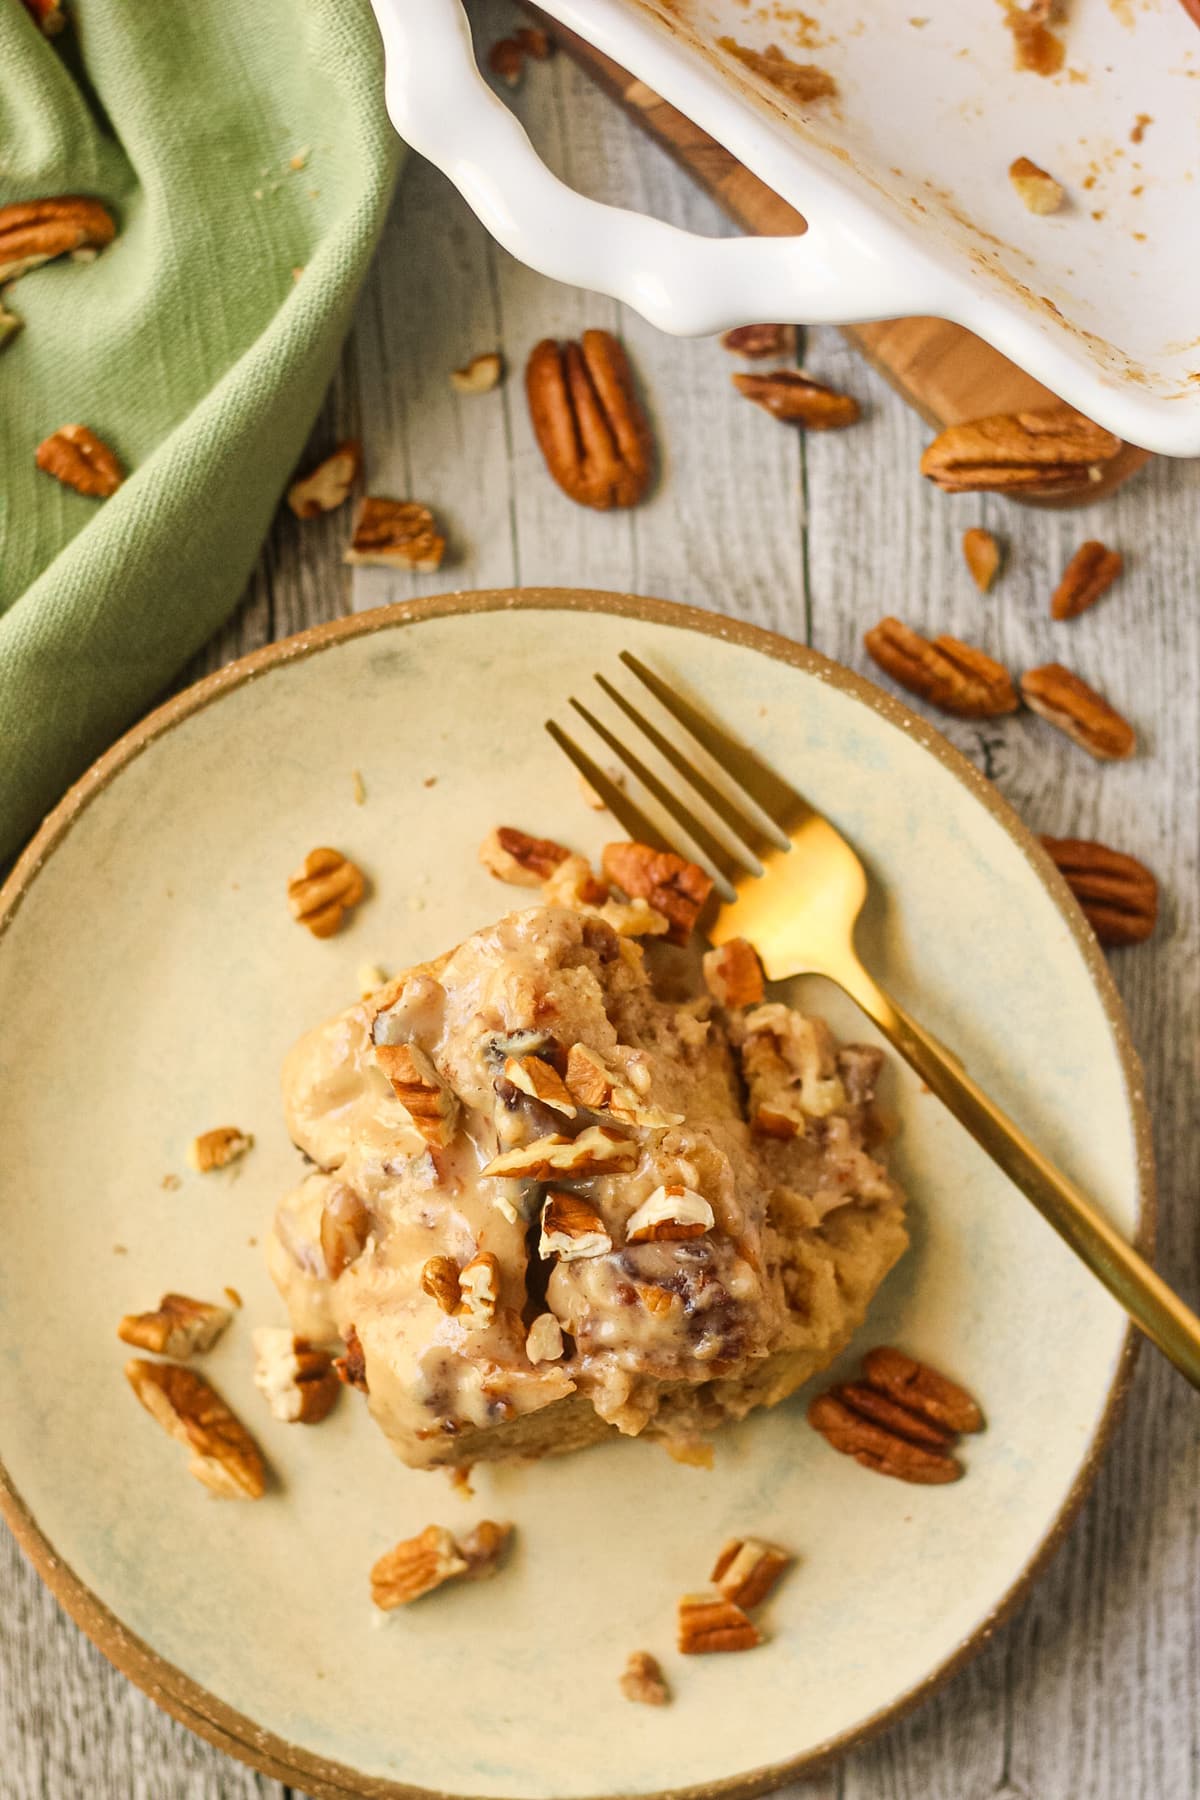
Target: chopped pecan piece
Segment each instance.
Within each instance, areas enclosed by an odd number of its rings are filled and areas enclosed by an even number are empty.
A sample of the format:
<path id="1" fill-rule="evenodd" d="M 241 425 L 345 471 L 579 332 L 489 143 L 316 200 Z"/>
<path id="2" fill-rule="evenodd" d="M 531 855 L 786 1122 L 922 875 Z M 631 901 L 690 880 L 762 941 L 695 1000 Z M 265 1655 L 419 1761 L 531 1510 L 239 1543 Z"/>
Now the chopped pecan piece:
<path id="1" fill-rule="evenodd" d="M 715 1590 L 683 1596 L 679 1603 L 677 1646 L 682 1654 L 745 1651 L 763 1643 L 761 1634 L 742 1608 Z"/>
<path id="2" fill-rule="evenodd" d="M 671 930 L 671 921 L 640 896 L 624 903 L 609 899 L 599 907 L 597 916 L 610 926 L 619 937 L 668 936 Z"/>
<path id="3" fill-rule="evenodd" d="M 492 1252 L 479 1252 L 459 1271 L 460 1302 L 456 1312 L 468 1329 L 486 1329 L 494 1320 L 500 1287 L 500 1273 L 498 1260 Z"/>
<path id="4" fill-rule="evenodd" d="M 440 1255 L 429 1259 L 422 1268 L 421 1283 L 423 1291 L 435 1300 L 443 1312 L 449 1315 L 457 1312 L 461 1299 L 461 1290 L 458 1265 L 450 1256 Z"/>
<path id="5" fill-rule="evenodd" d="M 679 1294 L 672 1290 L 657 1284 L 648 1284 L 639 1288 L 638 1292 L 644 1306 L 653 1315 L 662 1316 L 681 1306 L 682 1302 Z"/>
<path id="6" fill-rule="evenodd" d="M 999 570 L 1000 556 L 999 545 L 992 533 L 981 527 L 973 527 L 965 531 L 962 540 L 963 555 L 973 579 L 981 592 L 988 592 Z"/>
<path id="7" fill-rule="evenodd" d="M 658 1186 L 628 1219 L 626 1227 L 626 1242 L 630 1244 L 663 1241 L 683 1241 L 704 1236 L 714 1225 L 714 1215 L 710 1203 L 701 1195 L 680 1184 Z"/>
<path id="8" fill-rule="evenodd" d="M 763 974 L 757 953 L 749 942 L 742 938 L 734 938 L 705 953 L 702 960 L 703 977 L 710 993 L 719 1004 L 731 1010 L 760 1004 L 764 994 Z"/>
<path id="9" fill-rule="evenodd" d="M 578 1178 L 597 1173 L 611 1173 L 632 1168 L 638 1160 L 639 1150 L 635 1141 L 600 1126 L 591 1126 L 573 1139 L 555 1135 L 546 1136 L 494 1158 L 482 1171 L 484 1176 L 532 1179 Z"/>
<path id="10" fill-rule="evenodd" d="M 552 56 L 554 46 L 546 30 L 540 27 L 525 26 L 518 29 L 515 35 L 518 45 L 531 60 L 546 61 Z"/>
<path id="11" fill-rule="evenodd" d="M 542 895 L 545 905 L 559 905 L 591 913 L 592 908 L 609 905 L 608 885 L 596 876 L 587 859 L 579 855 L 567 854 L 542 882 Z"/>
<path id="12" fill-rule="evenodd" d="M 414 1043 L 390 1044 L 376 1043 L 374 1047 L 375 1060 L 420 1134 L 431 1147 L 445 1148 L 453 1138 L 459 1110 L 457 1097 L 441 1077 L 426 1052 Z"/>
<path id="13" fill-rule="evenodd" d="M 187 1160 L 195 1171 L 205 1173 L 224 1168 L 244 1155 L 253 1145 L 253 1136 L 233 1126 L 222 1126 L 201 1134 L 188 1145 Z"/>
<path id="14" fill-rule="evenodd" d="M 191 1354 L 207 1352 L 231 1321 L 232 1314 L 227 1308 L 174 1293 L 162 1295 L 157 1310 L 123 1317 L 117 1328 L 117 1337 L 130 1345 L 179 1360 L 186 1360 Z"/>
<path id="15" fill-rule="evenodd" d="M 846 1095 L 838 1070 L 833 1040 L 826 1024 L 779 1003 L 767 1003 L 745 1017 L 740 1049 L 741 1066 L 747 1089 L 747 1113 L 753 1131 L 782 1140 L 805 1135 L 810 1119 L 824 1118 L 845 1104 Z"/>
<path id="16" fill-rule="evenodd" d="M 1051 617 L 1059 621 L 1074 618 L 1092 606 L 1116 580 L 1123 570 L 1123 556 L 1097 540 L 1088 540 L 1081 545 L 1069 562 L 1051 600 Z"/>
<path id="17" fill-rule="evenodd" d="M 1067 735 L 1098 760 L 1126 760 L 1135 753 L 1137 738 L 1133 726 L 1098 693 L 1080 678 L 1059 663 L 1052 663 L 1029 671 L 1020 678 L 1021 694 L 1030 708 Z"/>
<path id="18" fill-rule="evenodd" d="M 504 1077 L 520 1091 L 568 1117 L 575 1117 L 578 1109 L 562 1077 L 551 1064 L 535 1056 L 525 1058 L 509 1057 L 504 1064 Z"/>
<path id="19" fill-rule="evenodd" d="M 266 1473 L 262 1457 L 251 1435 L 205 1380 L 192 1370 L 174 1363 L 154 1363 L 134 1358 L 125 1364 L 125 1375 L 139 1401 L 168 1433 L 190 1451 L 189 1472 L 216 1495 L 225 1498 L 260 1498 L 265 1491 Z"/>
<path id="20" fill-rule="evenodd" d="M 84 249 L 98 250 L 112 241 L 117 230 L 110 213 L 98 200 L 80 196 L 62 196 L 0 206 L 0 285 L 4 285 L 39 266 L 62 255 Z"/>
<path id="21" fill-rule="evenodd" d="M 467 1564 L 464 1578 L 474 1580 L 488 1579 L 495 1574 L 512 1537 L 514 1528 L 510 1523 L 499 1523 L 489 1520 L 484 1520 L 458 1540 L 458 1549 Z"/>
<path id="22" fill-rule="evenodd" d="M 328 1278 L 334 1282 L 361 1255 L 370 1232 L 371 1220 L 367 1207 L 358 1194 L 347 1186 L 340 1184 L 330 1192 L 323 1205 L 320 1223 L 320 1243 Z"/>
<path id="23" fill-rule="evenodd" d="M 983 1429 L 984 1419 L 980 1407 L 967 1391 L 944 1375 L 894 1347 L 880 1346 L 867 1353 L 863 1363 L 864 1378 L 876 1389 L 886 1393 L 947 1431 L 954 1433 L 974 1433 Z"/>
<path id="24" fill-rule="evenodd" d="M 339 1380 L 348 1386 L 354 1387 L 365 1393 L 369 1392 L 366 1371 L 365 1358 L 361 1343 L 353 1325 L 349 1325 L 345 1335 L 345 1352 L 343 1356 L 334 1359 L 334 1368 Z"/>
<path id="25" fill-rule="evenodd" d="M 607 331 L 587 330 L 581 340 L 560 345 L 552 339 L 542 340 L 532 351 L 526 369 L 526 393 L 534 432 L 549 470 L 559 487 L 575 502 L 601 510 L 635 505 L 645 497 L 653 475 L 654 453 L 650 428 L 635 389 L 624 347 Z"/>
<path id="26" fill-rule="evenodd" d="M 639 1062 L 631 1061 L 627 1082 L 588 1046 L 578 1043 L 571 1046 L 567 1059 L 566 1084 L 573 1098 L 589 1110 L 607 1110 L 620 1120 L 650 1129 L 664 1129 L 683 1122 L 683 1114 L 668 1112 L 651 1105 L 646 1097 L 649 1087 L 648 1070 Z"/>
<path id="27" fill-rule="evenodd" d="M 571 1193 L 553 1190 L 548 1193 L 542 1209 L 539 1254 L 544 1260 L 554 1256 L 565 1261 L 608 1254 L 612 1249 L 612 1240 L 599 1213 L 587 1201 Z"/>
<path id="28" fill-rule="evenodd" d="M 365 883 L 361 870 L 338 850 L 324 846 L 311 850 L 287 883 L 288 905 L 293 918 L 304 925 L 318 938 L 330 937 L 339 929 L 346 910 L 355 906 L 363 899 Z"/>
<path id="29" fill-rule="evenodd" d="M 273 1416 L 282 1422 L 313 1424 L 324 1420 L 335 1403 L 341 1386 L 329 1354 L 294 1336 L 290 1328 L 260 1327 L 251 1333 L 255 1356 L 254 1383 L 266 1400 Z"/>
<path id="30" fill-rule="evenodd" d="M 720 341 L 723 348 L 732 353 L 754 360 L 777 356 L 783 357 L 794 356 L 796 348 L 796 329 L 794 325 L 775 323 L 756 323 L 729 330 L 722 334 Z"/>
<path id="31" fill-rule="evenodd" d="M 494 390 L 501 381 L 503 373 L 503 359 L 498 351 L 478 353 L 462 368 L 452 371 L 450 378 L 451 384 L 456 392 L 466 395 L 482 394 Z"/>
<path id="32" fill-rule="evenodd" d="M 916 1484 L 935 1485 L 957 1481 L 963 1473 L 961 1464 L 945 1450 L 932 1450 L 862 1416 L 835 1392 L 822 1395 L 813 1401 L 808 1412 L 809 1421 L 827 1440 L 834 1449 L 851 1456 L 864 1467 Z"/>
<path id="33" fill-rule="evenodd" d="M 343 557 L 346 564 L 392 566 L 429 574 L 440 568 L 446 550 L 446 540 L 438 531 L 430 509 L 419 503 L 367 495 L 360 503 L 349 548 Z"/>
<path id="34" fill-rule="evenodd" d="M 1055 178 L 1027 157 L 1022 156 L 1015 159 L 1009 166 L 1009 178 L 1024 206 L 1033 214 L 1046 215 L 1059 211 L 1065 197 L 1063 187 Z"/>
<path id="35" fill-rule="evenodd" d="M 488 69 L 510 87 L 515 87 L 519 84 L 524 68 L 525 56 L 521 46 L 515 37 L 503 37 L 492 44 L 487 57 Z"/>
<path id="36" fill-rule="evenodd" d="M 752 1537 L 727 1541 L 718 1557 L 710 1578 L 716 1588 L 727 1600 L 744 1609 L 751 1609 L 765 1600 L 794 1558 L 779 1547 Z"/>
<path id="37" fill-rule="evenodd" d="M 554 1313 L 547 1312 L 539 1315 L 530 1326 L 526 1340 L 526 1354 L 529 1361 L 535 1365 L 548 1361 L 558 1360 L 562 1356 L 564 1347 L 561 1325 Z"/>
<path id="38" fill-rule="evenodd" d="M 1068 407 L 1061 405 L 1045 409 L 994 415 L 949 426 L 934 439 L 921 457 L 920 472 L 947 492 L 986 490 L 1050 494 L 1086 489 L 1121 450 L 1121 440 Z"/>
<path id="39" fill-rule="evenodd" d="M 642 898 L 670 921 L 670 941 L 681 944 L 688 941 L 700 913 L 712 890 L 713 882 L 703 869 L 670 851 L 660 851 L 643 844 L 621 841 L 604 846 L 601 869 L 607 878 L 632 898 Z"/>
<path id="40" fill-rule="evenodd" d="M 536 838 L 514 827 L 501 826 L 489 833 L 479 847 L 479 861 L 498 879 L 512 884 L 533 887 L 541 886 L 571 854 L 565 847 L 551 840 Z"/>
<path id="41" fill-rule="evenodd" d="M 346 440 L 306 475 L 293 483 L 287 491 L 288 505 L 297 518 L 308 520 L 338 508 L 346 501 L 362 467 L 362 445 L 356 440 Z"/>
<path id="42" fill-rule="evenodd" d="M 35 456 L 37 467 L 84 496 L 106 498 L 115 493 L 124 480 L 123 470 L 114 452 L 85 424 L 66 424 L 38 444 Z"/>
<path id="43" fill-rule="evenodd" d="M 1004 666 L 977 649 L 945 634 L 929 641 L 893 617 L 887 617 L 865 634 L 864 644 L 871 658 L 898 684 L 946 712 L 968 718 L 994 717 L 1016 711 L 1020 703 L 1011 678 Z"/>
<path id="44" fill-rule="evenodd" d="M 632 1652 L 619 1679 L 619 1689 L 626 1699 L 636 1703 L 657 1706 L 668 1704 L 671 1695 L 657 1658 L 645 1651 Z"/>
<path id="45" fill-rule="evenodd" d="M 56 36 L 66 27 L 67 17 L 61 0 L 23 0 L 26 8 L 47 38 Z"/>
<path id="46" fill-rule="evenodd" d="M 730 378 L 738 391 L 782 422 L 800 425 L 809 430 L 841 429 L 858 421 L 861 409 L 853 397 L 834 390 L 799 371 L 783 369 L 761 374 L 736 373 Z"/>
<path id="47" fill-rule="evenodd" d="M 1101 944 L 1116 947 L 1143 942 L 1154 932 L 1158 912 L 1158 884 L 1152 872 L 1136 858 L 1097 841 L 1043 836 L 1041 841 L 1070 886 Z"/>
<path id="48" fill-rule="evenodd" d="M 370 1575 L 372 1600 L 378 1609 L 387 1611 L 409 1603 L 433 1591 L 452 1578 L 468 1573 L 468 1564 L 452 1534 L 445 1527 L 430 1525 L 415 1537 L 401 1542 L 375 1562 Z"/>

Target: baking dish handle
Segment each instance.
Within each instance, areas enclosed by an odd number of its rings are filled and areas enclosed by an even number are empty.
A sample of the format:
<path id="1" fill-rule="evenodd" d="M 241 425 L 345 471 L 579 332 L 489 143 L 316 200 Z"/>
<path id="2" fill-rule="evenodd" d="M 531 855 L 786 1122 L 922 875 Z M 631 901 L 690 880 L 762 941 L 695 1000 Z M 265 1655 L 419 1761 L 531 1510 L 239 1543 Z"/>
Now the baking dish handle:
<path id="1" fill-rule="evenodd" d="M 518 259 L 550 278 L 621 299 L 659 328 L 678 335 L 701 335 L 750 321 L 847 322 L 937 310 L 918 258 L 887 256 L 837 219 L 809 218 L 807 234 L 789 237 L 707 238 L 576 193 L 547 169 L 517 119 L 487 85 L 476 66 L 469 26 L 461 0 L 372 0 L 385 48 L 387 109 L 398 134 L 448 175 L 491 234 Z"/>

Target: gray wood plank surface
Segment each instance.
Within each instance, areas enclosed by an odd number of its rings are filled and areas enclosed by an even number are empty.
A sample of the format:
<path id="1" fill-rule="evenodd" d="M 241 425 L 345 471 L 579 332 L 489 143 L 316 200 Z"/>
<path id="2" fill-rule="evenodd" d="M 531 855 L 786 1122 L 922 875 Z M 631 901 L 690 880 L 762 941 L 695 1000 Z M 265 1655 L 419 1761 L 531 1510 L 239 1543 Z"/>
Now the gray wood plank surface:
<path id="1" fill-rule="evenodd" d="M 1153 944 L 1112 958 L 1145 1067 L 1160 1166 L 1160 1268 L 1194 1303 L 1200 1298 L 1200 1135 L 1197 1131 L 1200 919 L 1200 465 L 1158 464 L 1115 498 L 1086 513 L 1040 513 L 991 498 L 938 496 L 916 474 L 926 430 L 832 331 L 811 334 L 806 365 L 863 399 L 866 421 L 852 431 L 805 439 L 735 397 L 728 382 L 733 363 L 714 343 L 666 340 L 618 307 L 535 278 L 492 245 L 441 176 L 412 162 L 310 450 L 314 457 L 343 435 L 363 436 L 372 491 L 425 499 L 448 524 L 452 557 L 433 577 L 343 568 L 344 514 L 301 526 L 282 509 L 241 610 L 187 675 L 339 612 L 449 587 L 556 582 L 657 593 L 769 625 L 869 673 L 861 632 L 885 613 L 983 645 L 1018 669 L 1059 656 L 1102 687 L 1139 724 L 1143 748 L 1130 765 L 1102 768 L 1030 716 L 980 727 L 949 722 L 949 732 L 1037 830 L 1099 836 L 1144 856 L 1164 882 L 1164 923 Z M 1150 1353 L 1141 1358 L 1128 1411 L 1078 1525 L 1020 1612 L 935 1700 L 824 1775 L 785 1790 L 792 1800 L 1195 1800 L 1200 1794 L 1200 1508 L 1200 1433 L 1194 1396 Z M 284 1800 L 285 1791 L 201 1744 L 115 1674 L 64 1616 L 0 1531 L 0 1800 Z M 594 324 L 616 327 L 627 342 L 658 429 L 663 465 L 653 497 L 633 514 L 600 516 L 572 506 L 547 479 L 529 429 L 519 376 L 532 342 Z M 551 163 L 581 187 L 712 234 L 728 229 L 711 205 L 564 61 L 532 69 L 513 102 Z M 1081 621 L 1051 624 L 1047 597 L 1072 548 L 1092 534 L 1122 548 L 1129 566 L 1118 588 Z M 1008 543 L 1008 566 L 992 596 L 980 598 L 961 564 L 960 532 L 985 522 Z M 462 399 L 452 393 L 446 374 L 477 351 L 501 346 L 510 376 L 497 394 Z M 512 22 L 503 0 L 475 7 L 485 44 Z"/>

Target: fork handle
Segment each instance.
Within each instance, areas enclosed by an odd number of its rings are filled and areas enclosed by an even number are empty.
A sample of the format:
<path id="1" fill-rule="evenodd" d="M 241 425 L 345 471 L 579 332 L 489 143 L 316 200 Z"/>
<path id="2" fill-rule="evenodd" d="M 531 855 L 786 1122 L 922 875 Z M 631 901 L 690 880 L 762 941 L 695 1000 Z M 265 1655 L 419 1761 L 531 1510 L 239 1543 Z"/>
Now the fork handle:
<path id="1" fill-rule="evenodd" d="M 1200 1389 L 1200 1320 L 1157 1274 L 1148 1262 L 1107 1222 L 1079 1187 L 1058 1170 L 972 1079 L 967 1072 L 922 1026 L 899 1007 L 856 960 L 828 973 L 870 1017 L 883 1034 L 1113 1296 L 1147 1336 L 1196 1388 Z"/>

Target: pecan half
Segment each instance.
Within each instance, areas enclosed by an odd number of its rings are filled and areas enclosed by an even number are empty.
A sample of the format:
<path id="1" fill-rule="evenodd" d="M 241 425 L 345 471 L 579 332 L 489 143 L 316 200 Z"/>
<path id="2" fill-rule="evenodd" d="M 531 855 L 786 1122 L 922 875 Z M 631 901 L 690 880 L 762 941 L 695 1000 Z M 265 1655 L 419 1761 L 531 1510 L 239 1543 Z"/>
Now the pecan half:
<path id="1" fill-rule="evenodd" d="M 415 1537 L 401 1542 L 375 1562 L 370 1572 L 371 1596 L 376 1607 L 385 1612 L 407 1604 L 433 1591 L 452 1578 L 467 1574 L 468 1565 L 450 1531 L 443 1526 L 429 1525 Z"/>
<path id="2" fill-rule="evenodd" d="M 498 879 L 513 884 L 533 887 L 540 886 L 571 854 L 566 847 L 551 840 L 537 838 L 514 827 L 500 826 L 488 834 L 480 845 L 478 853 L 480 862 Z"/>
<path id="3" fill-rule="evenodd" d="M 893 617 L 887 617 L 863 637 L 868 655 L 898 684 L 946 712 L 962 717 L 979 718 L 998 716 L 1019 710 L 1019 699 L 1011 678 L 1004 666 L 981 651 L 945 634 L 929 641 Z"/>
<path id="4" fill-rule="evenodd" d="M 700 913 L 712 890 L 713 882 L 703 869 L 670 851 L 660 851 L 646 845 L 622 841 L 605 846 L 602 853 L 603 874 L 630 897 L 644 899 L 670 922 L 669 939 L 683 945 L 690 937 Z"/>
<path id="5" fill-rule="evenodd" d="M 1020 679 L 1021 694 L 1030 708 L 1071 738 L 1098 760 L 1126 760 L 1135 753 L 1137 738 L 1133 726 L 1098 693 L 1080 678 L 1059 663 L 1052 663 L 1026 672 Z"/>
<path id="6" fill-rule="evenodd" d="M 344 556 L 346 564 L 400 567 L 430 574 L 440 568 L 446 549 L 446 538 L 438 532 L 432 511 L 421 503 L 368 496 L 361 501 L 355 521 L 350 545 Z"/>
<path id="7" fill-rule="evenodd" d="M 1059 621 L 1076 617 L 1092 606 L 1116 580 L 1123 570 L 1123 556 L 1097 540 L 1088 540 L 1083 543 L 1071 558 L 1052 597 L 1050 610 L 1052 618 Z"/>
<path id="8" fill-rule="evenodd" d="M 130 1345 L 179 1360 L 185 1360 L 192 1354 L 205 1352 L 214 1344 L 231 1320 L 232 1314 L 227 1308 L 179 1294 L 169 1293 L 162 1296 L 157 1310 L 123 1317 L 117 1327 L 117 1337 Z"/>
<path id="9" fill-rule="evenodd" d="M 188 1146 L 187 1157 L 191 1167 L 202 1174 L 223 1168 L 242 1157 L 253 1145 L 253 1136 L 231 1125 L 215 1128 L 196 1137 Z"/>
<path id="10" fill-rule="evenodd" d="M 818 1396 L 809 1407 L 808 1420 L 835 1449 L 851 1456 L 864 1467 L 916 1484 L 937 1485 L 959 1480 L 963 1472 L 961 1464 L 945 1450 L 933 1450 L 900 1435 L 895 1431 L 864 1417 L 849 1405 L 839 1391 Z"/>
<path id="11" fill-rule="evenodd" d="M 864 1378 L 873 1388 L 891 1397 L 946 1431 L 953 1433 L 975 1433 L 984 1428 L 984 1417 L 978 1404 L 966 1390 L 926 1364 L 891 1346 L 878 1346 L 865 1355 L 863 1365 Z"/>
<path id="12" fill-rule="evenodd" d="M 117 229 L 109 212 L 99 201 L 81 196 L 64 196 L 0 206 L 0 286 L 59 256 L 82 249 L 98 250 L 112 241 Z"/>
<path id="13" fill-rule="evenodd" d="M 335 1403 L 341 1386 L 330 1355 L 295 1337 L 289 1328 L 263 1327 L 253 1330 L 252 1339 L 255 1354 L 254 1383 L 266 1400 L 273 1416 L 282 1422 L 313 1424 L 324 1420 Z"/>
<path id="14" fill-rule="evenodd" d="M 451 1142 L 457 1122 L 459 1106 L 457 1097 L 441 1077 L 428 1055 L 414 1043 L 392 1044 L 376 1043 L 373 1052 L 376 1063 L 390 1083 L 394 1093 L 408 1113 L 414 1125 L 428 1145 L 444 1148 Z"/>
<path id="15" fill-rule="evenodd" d="M 644 1651 L 632 1652 L 619 1679 L 619 1688 L 625 1698 L 635 1703 L 659 1706 L 669 1703 L 670 1692 L 658 1661 L 652 1654 Z"/>
<path id="16" fill-rule="evenodd" d="M 608 1254 L 613 1249 L 612 1240 L 599 1213 L 587 1201 L 571 1193 L 552 1190 L 547 1196 L 542 1210 L 539 1246 L 539 1255 L 546 1260 L 553 1256 L 566 1261 Z"/>
<path id="17" fill-rule="evenodd" d="M 1051 494 L 1087 488 L 1121 449 L 1121 440 L 1068 407 L 1061 406 L 985 417 L 946 427 L 926 449 L 921 459 L 920 472 L 946 492 L 985 490 Z"/>
<path id="18" fill-rule="evenodd" d="M 630 1244 L 663 1241 L 684 1241 L 704 1236 L 714 1225 L 714 1215 L 710 1203 L 701 1195 L 680 1184 L 658 1186 L 629 1218 L 626 1227 L 626 1242 Z"/>
<path id="19" fill-rule="evenodd" d="M 1062 206 L 1065 196 L 1062 186 L 1055 178 L 1027 157 L 1022 156 L 1015 159 L 1009 166 L 1009 179 L 1025 207 L 1035 215 L 1046 215 L 1056 212 Z"/>
<path id="20" fill-rule="evenodd" d="M 999 545 L 992 533 L 981 527 L 973 527 L 965 531 L 962 540 L 963 555 L 973 579 L 981 592 L 988 592 L 999 569 L 1000 557 Z"/>
<path id="21" fill-rule="evenodd" d="M 485 1176 L 544 1180 L 557 1176 L 574 1179 L 597 1173 L 611 1173 L 631 1169 L 640 1157 L 637 1142 L 600 1126 L 591 1126 L 574 1139 L 550 1135 L 496 1157 L 481 1172 Z"/>
<path id="22" fill-rule="evenodd" d="M 247 1430 L 205 1380 L 192 1370 L 173 1363 L 154 1363 L 134 1358 L 125 1364 L 125 1375 L 139 1401 L 167 1433 L 190 1450 L 189 1472 L 219 1497 L 259 1499 L 265 1491 L 266 1473 L 261 1453 Z"/>
<path id="23" fill-rule="evenodd" d="M 757 1005 L 762 1001 L 764 992 L 763 974 L 757 953 L 746 939 L 734 938 L 704 954 L 702 961 L 703 977 L 710 993 L 717 1002 L 728 1009 Z"/>
<path id="24" fill-rule="evenodd" d="M 320 1244 L 328 1278 L 334 1282 L 362 1253 L 370 1233 L 371 1221 L 367 1207 L 359 1195 L 350 1187 L 339 1184 L 330 1193 L 323 1204 L 320 1223 Z"/>
<path id="25" fill-rule="evenodd" d="M 743 1609 L 716 1590 L 683 1596 L 679 1602 L 678 1613 L 677 1648 L 684 1654 L 745 1651 L 763 1643 L 762 1635 Z"/>
<path id="26" fill-rule="evenodd" d="M 300 519 L 310 519 L 340 507 L 348 498 L 362 465 L 362 447 L 357 440 L 346 440 L 306 475 L 293 483 L 287 491 L 287 502 L 293 513 Z"/>
<path id="27" fill-rule="evenodd" d="M 471 395 L 489 392 L 497 387 L 503 377 L 503 359 L 498 351 L 478 353 L 463 367 L 451 372 L 450 379 L 453 389 L 460 394 Z"/>
<path id="28" fill-rule="evenodd" d="M 1044 836 L 1040 840 L 1073 891 L 1101 944 L 1116 947 L 1143 942 L 1153 933 L 1157 920 L 1159 899 L 1157 879 L 1147 867 L 1132 856 L 1095 841 Z"/>
<path id="29" fill-rule="evenodd" d="M 35 455 L 36 466 L 70 488 L 88 497 L 108 498 L 115 493 L 124 480 L 124 472 L 114 452 L 88 426 L 69 423 L 59 428 L 38 445 Z"/>
<path id="30" fill-rule="evenodd" d="M 718 1557 L 710 1578 L 716 1588 L 729 1601 L 748 1610 L 758 1605 L 766 1598 L 793 1560 L 790 1554 L 779 1547 L 752 1537 L 727 1541 Z"/>
<path id="31" fill-rule="evenodd" d="M 534 432 L 549 470 L 559 487 L 575 502 L 601 510 L 636 505 L 647 493 L 653 473 L 654 454 L 651 430 L 636 393 L 628 360 L 621 344 L 605 330 L 587 330 L 580 341 L 557 342 L 548 338 L 535 345 L 526 368 L 526 393 Z"/>
<path id="32" fill-rule="evenodd" d="M 436 1301 L 441 1310 L 448 1315 L 455 1314 L 462 1299 L 458 1264 L 449 1256 L 439 1255 L 429 1259 L 423 1266 L 421 1277 L 421 1286 L 424 1292 Z"/>
<path id="33" fill-rule="evenodd" d="M 345 911 L 361 902 L 365 891 L 365 882 L 361 870 L 338 850 L 325 846 L 311 850 L 287 883 L 288 904 L 293 918 L 304 925 L 318 938 L 330 937 L 340 928 Z"/>
<path id="34" fill-rule="evenodd" d="M 787 357 L 795 354 L 797 337 L 795 325 L 776 323 L 756 323 L 729 330 L 722 334 L 720 341 L 723 348 L 732 353 L 754 360 L 776 356 Z"/>
<path id="35" fill-rule="evenodd" d="M 836 429 L 851 425 L 859 419 L 861 409 L 854 398 L 825 386 L 799 371 L 784 369 L 762 374 L 736 373 L 730 378 L 738 391 L 781 421 L 800 425 L 810 430 Z"/>
<path id="36" fill-rule="evenodd" d="M 479 1252 L 459 1271 L 460 1302 L 456 1312 L 468 1329 L 484 1329 L 492 1323 L 496 1310 L 500 1286 L 500 1273 L 498 1260 L 492 1252 Z"/>

